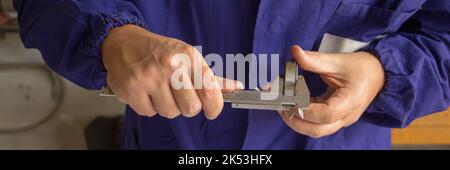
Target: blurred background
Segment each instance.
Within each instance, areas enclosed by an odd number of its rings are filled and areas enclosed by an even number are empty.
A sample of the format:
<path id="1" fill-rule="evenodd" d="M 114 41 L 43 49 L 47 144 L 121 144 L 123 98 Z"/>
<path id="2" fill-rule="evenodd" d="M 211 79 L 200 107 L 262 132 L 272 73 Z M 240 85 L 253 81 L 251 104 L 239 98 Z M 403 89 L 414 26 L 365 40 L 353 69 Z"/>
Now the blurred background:
<path id="1" fill-rule="evenodd" d="M 20 40 L 16 18 L 17 14 L 12 7 L 12 0 L 0 0 L 0 149 L 117 149 L 120 140 L 121 116 L 124 111 L 124 105 L 118 102 L 113 98 L 100 98 L 97 92 L 84 90 L 54 73 L 46 67 L 38 51 L 33 49 L 25 49 Z M 450 111 L 445 111 L 415 121 L 412 126 L 405 129 L 394 129 L 392 139 L 394 145 L 393 149 L 450 149 Z"/>
<path id="2" fill-rule="evenodd" d="M 0 117 L 0 149 L 85 149 L 89 147 L 99 149 L 116 149 L 120 135 L 120 120 L 117 116 L 123 115 L 124 105 L 111 98 L 100 98 L 96 92 L 84 90 L 70 82 L 56 75 L 46 67 L 38 51 L 33 49 L 25 49 L 20 40 L 16 19 L 17 15 L 12 8 L 12 0 L 0 0 Z M 89 137 L 88 143 L 85 136 Z"/>

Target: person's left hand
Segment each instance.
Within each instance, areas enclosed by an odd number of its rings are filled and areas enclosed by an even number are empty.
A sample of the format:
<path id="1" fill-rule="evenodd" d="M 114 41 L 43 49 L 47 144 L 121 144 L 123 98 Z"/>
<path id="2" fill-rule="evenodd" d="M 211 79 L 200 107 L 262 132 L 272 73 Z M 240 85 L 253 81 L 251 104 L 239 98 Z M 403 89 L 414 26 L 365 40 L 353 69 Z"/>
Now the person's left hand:
<path id="1" fill-rule="evenodd" d="M 324 82 L 329 86 L 327 92 L 323 95 L 319 97 L 313 97 L 310 105 L 308 109 L 304 111 L 304 118 L 295 117 L 290 120 L 286 111 L 279 113 L 287 125 L 297 132 L 314 138 L 318 138 L 332 134 L 336 132 L 340 129 L 351 125 L 357 121 L 377 95 L 384 85 L 384 70 L 379 60 L 374 55 L 367 52 L 343 53 L 323 53 L 304 51 L 298 46 L 292 46 L 292 55 L 302 69 L 319 74 Z"/>

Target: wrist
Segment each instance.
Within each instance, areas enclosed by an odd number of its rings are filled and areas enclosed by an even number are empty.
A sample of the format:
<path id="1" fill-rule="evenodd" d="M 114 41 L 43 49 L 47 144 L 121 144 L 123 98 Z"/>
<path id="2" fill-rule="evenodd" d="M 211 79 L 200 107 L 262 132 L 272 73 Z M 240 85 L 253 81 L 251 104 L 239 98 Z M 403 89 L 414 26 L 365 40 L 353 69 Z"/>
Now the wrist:
<path id="1" fill-rule="evenodd" d="M 373 95 L 376 95 L 381 91 L 384 86 L 385 82 L 385 75 L 384 68 L 381 62 L 377 56 L 371 53 L 362 51 L 364 52 L 359 52 L 362 53 L 368 59 L 368 63 L 369 65 L 365 68 L 370 68 L 370 70 L 368 70 L 370 75 L 369 77 L 372 77 L 372 82 L 374 86 L 375 91 L 374 92 L 375 94 Z"/>
<path id="2" fill-rule="evenodd" d="M 101 57 L 106 70 L 109 70 L 110 66 L 113 62 L 110 60 L 112 60 L 119 55 L 116 54 L 120 54 L 122 53 L 127 50 L 125 48 L 131 43 L 133 43 L 133 40 L 137 40 L 135 38 L 136 34 L 139 34 L 148 33 L 146 30 L 140 27 L 135 25 L 130 24 L 111 29 L 103 42 L 101 46 Z"/>

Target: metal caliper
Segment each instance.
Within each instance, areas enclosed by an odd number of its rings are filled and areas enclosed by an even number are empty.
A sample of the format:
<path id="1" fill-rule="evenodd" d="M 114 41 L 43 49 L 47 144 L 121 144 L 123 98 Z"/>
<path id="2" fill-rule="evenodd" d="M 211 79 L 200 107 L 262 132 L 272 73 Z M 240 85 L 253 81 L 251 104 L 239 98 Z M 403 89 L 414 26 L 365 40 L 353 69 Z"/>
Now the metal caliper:
<path id="1" fill-rule="evenodd" d="M 265 110 L 288 111 L 290 120 L 295 116 L 302 118 L 304 117 L 303 111 L 308 108 L 310 101 L 310 94 L 304 78 L 303 76 L 298 75 L 297 63 L 292 60 L 288 60 L 285 65 L 285 74 L 284 78 L 278 76 L 268 90 L 261 90 L 257 89 L 253 90 L 237 90 L 231 93 L 223 93 L 224 102 L 232 103 L 232 108 Z M 110 97 L 115 96 L 112 90 L 107 85 L 101 89 L 100 96 Z"/>

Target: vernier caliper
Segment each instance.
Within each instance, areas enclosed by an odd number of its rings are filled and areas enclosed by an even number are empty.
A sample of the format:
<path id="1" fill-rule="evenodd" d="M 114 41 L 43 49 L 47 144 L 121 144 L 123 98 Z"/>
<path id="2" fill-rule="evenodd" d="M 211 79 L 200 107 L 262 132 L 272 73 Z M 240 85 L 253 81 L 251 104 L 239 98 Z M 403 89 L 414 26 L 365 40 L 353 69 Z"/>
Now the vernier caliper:
<path id="1" fill-rule="evenodd" d="M 224 101 L 232 103 L 232 107 L 235 108 L 252 109 L 267 110 L 288 111 L 289 115 L 289 118 L 293 118 L 293 116 L 297 116 L 303 119 L 303 110 L 307 109 L 310 103 L 310 95 L 304 77 L 298 75 L 298 71 L 296 62 L 292 60 L 288 60 L 285 65 L 285 74 L 284 78 L 278 76 L 272 84 L 270 90 L 266 91 L 254 90 L 240 90 L 230 93 L 223 93 Z"/>
<path id="2" fill-rule="evenodd" d="M 232 104 L 232 108 L 251 109 L 265 110 L 288 111 L 290 119 L 296 116 L 303 118 L 303 111 L 310 105 L 310 95 L 304 77 L 298 75 L 298 70 L 296 62 L 292 60 L 288 60 L 285 65 L 285 74 L 284 78 L 278 76 L 275 80 L 270 89 L 265 91 L 257 90 L 239 90 L 229 93 L 223 93 L 224 102 L 228 102 Z M 100 96 L 107 96 L 105 97 L 115 96 L 111 89 L 108 86 L 104 86 L 101 91 Z"/>

